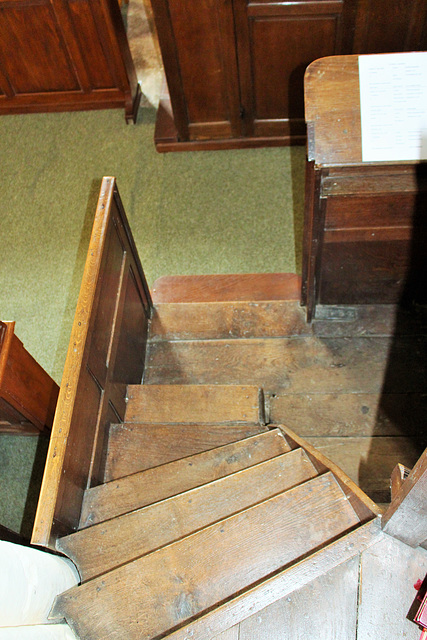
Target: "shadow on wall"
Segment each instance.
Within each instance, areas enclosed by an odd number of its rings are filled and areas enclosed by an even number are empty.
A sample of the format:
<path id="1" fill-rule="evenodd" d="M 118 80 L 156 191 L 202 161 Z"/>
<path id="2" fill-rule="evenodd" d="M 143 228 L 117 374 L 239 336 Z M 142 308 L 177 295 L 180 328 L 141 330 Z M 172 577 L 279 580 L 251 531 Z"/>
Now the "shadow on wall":
<path id="1" fill-rule="evenodd" d="M 410 250 L 408 254 L 407 273 L 405 280 L 402 284 L 401 294 L 396 313 L 394 332 L 389 351 L 386 371 L 383 384 L 370 451 L 359 471 L 360 484 L 363 489 L 364 477 L 377 468 L 390 477 L 393 468 L 381 469 L 395 457 L 395 461 L 412 468 L 427 445 L 427 252 L 427 162 L 417 166 L 417 195 L 414 202 Z M 375 436 L 390 435 L 387 463 L 381 458 L 381 452 L 376 448 Z M 380 492 L 372 498 L 378 502 L 388 502 L 391 497 Z M 396 448 L 396 435 L 399 439 Z"/>

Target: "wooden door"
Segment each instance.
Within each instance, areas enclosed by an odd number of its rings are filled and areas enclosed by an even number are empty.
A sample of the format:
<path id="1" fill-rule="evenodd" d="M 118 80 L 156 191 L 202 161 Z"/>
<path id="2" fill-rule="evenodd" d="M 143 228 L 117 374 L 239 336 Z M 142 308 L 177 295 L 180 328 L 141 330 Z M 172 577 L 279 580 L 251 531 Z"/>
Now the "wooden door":
<path id="1" fill-rule="evenodd" d="M 152 4 L 158 32 L 172 107 L 179 140 L 225 139 L 240 136 L 241 132 L 239 91 L 232 6 L 230 0 L 153 0 Z"/>
<path id="2" fill-rule="evenodd" d="M 242 104 L 245 135 L 261 137 L 279 137 L 301 143 L 305 140 L 303 77 L 307 65 L 315 59 L 341 53 L 343 0 L 303 0 L 277 3 L 271 0 L 234 0 Z"/>

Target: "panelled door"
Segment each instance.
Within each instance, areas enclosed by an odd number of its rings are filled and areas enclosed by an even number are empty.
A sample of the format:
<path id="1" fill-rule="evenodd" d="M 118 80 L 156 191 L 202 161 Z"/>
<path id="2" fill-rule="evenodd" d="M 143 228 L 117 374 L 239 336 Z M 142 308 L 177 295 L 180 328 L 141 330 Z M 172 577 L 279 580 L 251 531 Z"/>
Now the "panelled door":
<path id="1" fill-rule="evenodd" d="M 305 137 L 303 78 L 307 65 L 318 58 L 341 53 L 343 0 L 299 0 L 293 1 L 253 0 L 233 0 L 236 26 L 242 109 L 245 135 L 264 137 L 291 137 L 302 142 Z"/>
<path id="2" fill-rule="evenodd" d="M 232 2 L 227 0 L 153 0 L 153 9 L 158 27 L 158 34 L 165 66 L 165 70 L 178 134 L 181 140 L 220 139 L 241 136 L 240 102 Z"/>

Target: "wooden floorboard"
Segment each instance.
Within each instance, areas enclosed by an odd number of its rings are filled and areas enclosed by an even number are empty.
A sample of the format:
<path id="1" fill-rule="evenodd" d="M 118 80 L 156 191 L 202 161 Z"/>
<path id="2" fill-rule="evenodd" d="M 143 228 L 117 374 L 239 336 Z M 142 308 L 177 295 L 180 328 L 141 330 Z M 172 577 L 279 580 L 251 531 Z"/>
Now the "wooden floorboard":
<path id="1" fill-rule="evenodd" d="M 145 422 L 151 424 L 155 423 L 222 424 L 248 424 L 252 425 L 263 424 L 264 420 L 264 403 L 260 388 L 256 386 L 230 385 L 222 385 L 218 382 L 206 385 L 200 383 L 194 386 L 175 384 L 169 384 L 164 380 L 157 385 L 128 385 L 127 390 L 128 399 L 125 416 L 125 422 Z"/>
<path id="2" fill-rule="evenodd" d="M 317 449 L 341 468 L 371 499 L 378 503 L 385 503 L 390 502 L 390 477 L 393 469 L 398 461 L 411 469 L 422 452 L 412 439 L 403 437 L 377 437 L 373 438 L 367 437 L 308 437 L 307 440 Z"/>
<path id="3" fill-rule="evenodd" d="M 356 337 L 427 336 L 427 315 L 425 311 L 399 313 L 399 323 L 396 318 L 398 312 L 395 305 L 362 305 L 358 307 L 318 307 L 318 317 L 311 324 L 307 324 L 305 310 L 297 300 L 249 300 L 229 302 L 157 303 L 152 318 L 151 333 L 151 340 L 187 340 L 271 337 L 311 336 L 336 338 L 341 337 Z"/>
<path id="4" fill-rule="evenodd" d="M 413 586 L 418 579 L 423 579 L 427 572 L 427 551 L 421 548 L 413 549 L 392 537 L 385 535 L 383 539 L 367 550 L 363 552 L 361 565 L 360 602 L 358 614 L 358 631 L 356 640 L 365 640 L 373 637 L 377 640 L 387 640 L 404 638 L 408 640 L 419 640 L 421 631 L 418 626 L 407 618 L 417 593 Z"/>
<path id="5" fill-rule="evenodd" d="M 207 275 L 173 276 L 163 276 L 154 283 L 152 290 L 152 296 L 155 304 L 163 302 L 176 302 L 180 303 L 193 302 L 199 302 L 277 300 L 300 300 L 301 279 L 298 275 L 290 273 L 261 273 L 259 274 L 229 274 Z"/>
<path id="6" fill-rule="evenodd" d="M 356 529 L 306 559 L 279 573 L 257 586 L 237 596 L 228 602 L 221 605 L 169 635 L 169 640 L 205 640 L 211 638 L 230 627 L 234 627 L 251 616 L 261 611 L 271 604 L 284 597 L 289 597 L 292 593 L 325 574 L 354 556 L 384 537 L 377 519 Z M 313 640 L 321 640 L 315 634 Z"/>
<path id="7" fill-rule="evenodd" d="M 357 555 L 329 571 L 326 575 L 321 576 L 285 598 L 279 600 L 241 623 L 239 640 L 355 640 L 356 635 L 359 561 Z"/>
<path id="8" fill-rule="evenodd" d="M 275 395 L 269 399 L 269 413 L 271 422 L 277 424 L 284 423 L 303 437 L 318 436 L 360 437 L 379 436 L 404 436 L 422 439 L 425 432 L 427 409 L 427 394 L 409 393 L 316 393 Z"/>
<path id="9" fill-rule="evenodd" d="M 168 342 L 150 343 L 145 378 L 147 384 L 209 384 L 258 385 L 268 394 L 329 392 L 366 393 L 394 392 L 403 393 L 424 393 L 427 367 L 423 344 L 419 338 L 403 337 L 393 343 L 390 338 L 330 338 L 303 337 L 299 338 L 280 338 Z M 389 351 L 393 351 L 393 366 L 388 365 Z"/>
<path id="10" fill-rule="evenodd" d="M 367 491 L 370 496 L 386 503 L 389 499 L 389 479 L 385 476 L 397 461 L 412 466 L 427 444 L 425 421 L 427 405 L 427 312 L 422 306 L 405 311 L 393 305 L 362 305 L 358 307 L 318 307 L 316 319 L 308 326 L 298 301 L 277 300 L 233 303 L 161 304 L 156 311 L 152 326 L 145 382 L 153 385 L 162 381 L 174 384 L 230 384 L 257 385 L 264 389 L 267 407 L 267 422 L 286 425 L 306 439 L 331 438 L 319 442 L 326 454 Z M 369 446 L 370 437 L 375 443 Z"/>
<path id="11" fill-rule="evenodd" d="M 305 322 L 305 312 L 298 302 L 280 301 L 255 301 L 228 303 L 182 303 L 160 304 L 156 305 L 153 315 L 151 333 L 153 340 L 191 340 L 272 337 L 306 335 L 312 335 L 312 327 Z"/>

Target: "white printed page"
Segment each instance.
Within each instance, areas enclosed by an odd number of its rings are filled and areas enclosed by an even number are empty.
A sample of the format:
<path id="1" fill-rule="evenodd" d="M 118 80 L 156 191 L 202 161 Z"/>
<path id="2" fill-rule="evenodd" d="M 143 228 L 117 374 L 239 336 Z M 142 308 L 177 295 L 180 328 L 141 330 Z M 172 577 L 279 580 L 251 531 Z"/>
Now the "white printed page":
<path id="1" fill-rule="evenodd" d="M 385 161 L 413 161 L 427 159 L 427 52 L 406 53 L 359 56 L 359 73 L 362 141 L 362 158 L 364 162 Z"/>

